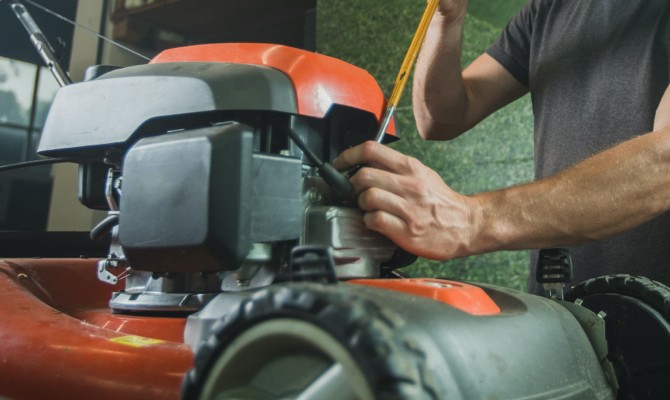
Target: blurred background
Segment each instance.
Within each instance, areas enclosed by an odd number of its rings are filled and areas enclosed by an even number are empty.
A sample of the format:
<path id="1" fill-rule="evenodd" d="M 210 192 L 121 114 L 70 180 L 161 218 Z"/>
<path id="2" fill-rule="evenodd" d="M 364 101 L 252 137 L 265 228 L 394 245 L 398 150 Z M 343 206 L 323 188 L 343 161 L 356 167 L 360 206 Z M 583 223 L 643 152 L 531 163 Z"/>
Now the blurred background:
<path id="1" fill-rule="evenodd" d="M 110 44 L 94 34 L 101 34 L 149 57 L 166 48 L 199 43 L 226 42 L 263 42 L 283 44 L 323 53 L 349 62 L 370 71 L 388 96 L 426 4 L 425 0 L 250 0 L 244 2 L 223 0 L 28 0 L 23 2 L 54 47 L 62 63 L 75 81 L 81 80 L 86 67 L 94 64 L 131 65 L 147 62 L 140 57 Z M 396 113 L 401 140 L 391 146 L 413 156 L 437 171 L 452 188 L 466 194 L 492 190 L 531 180 L 533 167 L 532 115 L 529 98 L 522 99 L 495 114 L 458 139 L 448 142 L 425 142 L 416 133 L 411 107 L 411 78 Z M 9 40 L 0 40 L 0 165 L 36 159 L 35 149 L 52 99 L 59 86 L 37 56 L 25 32 L 10 10 L 8 1 L 0 3 L 0 34 Z M 0 232 L 88 231 L 104 214 L 84 208 L 76 199 L 76 165 L 62 164 L 0 173 Z M 528 251 L 495 253 L 442 262 L 421 259 L 403 270 L 413 276 L 438 276 L 493 283 L 525 291 L 529 259 Z M 464 36 L 463 65 L 467 65 L 491 44 L 508 21 L 527 0 L 469 0 Z M 68 23 L 68 19 L 76 22 L 77 28 Z"/>

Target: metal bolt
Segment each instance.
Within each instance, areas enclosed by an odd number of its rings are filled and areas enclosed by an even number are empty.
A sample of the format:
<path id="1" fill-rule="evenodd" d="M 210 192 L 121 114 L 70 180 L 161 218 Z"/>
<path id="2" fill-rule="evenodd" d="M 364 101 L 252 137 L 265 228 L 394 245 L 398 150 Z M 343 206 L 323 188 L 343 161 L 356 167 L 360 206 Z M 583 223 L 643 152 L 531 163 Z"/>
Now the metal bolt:
<path id="1" fill-rule="evenodd" d="M 307 192 L 307 198 L 309 202 L 313 203 L 317 203 L 321 202 L 323 198 L 321 193 L 317 190 L 313 188 L 309 188 Z"/>

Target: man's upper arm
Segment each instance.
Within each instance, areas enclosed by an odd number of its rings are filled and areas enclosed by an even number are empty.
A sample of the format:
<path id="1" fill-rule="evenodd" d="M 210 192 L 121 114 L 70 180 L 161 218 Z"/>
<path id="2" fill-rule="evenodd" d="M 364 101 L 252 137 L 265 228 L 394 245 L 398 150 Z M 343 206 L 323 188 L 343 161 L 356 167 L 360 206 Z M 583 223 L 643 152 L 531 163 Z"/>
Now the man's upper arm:
<path id="1" fill-rule="evenodd" d="M 530 78 L 529 73 L 532 48 L 532 38 L 535 21 L 537 16 L 544 4 L 537 1 L 531 1 L 520 10 L 509 22 L 498 38 L 491 45 L 488 49 L 463 71 L 463 78 L 471 110 L 469 121 L 472 126 L 493 112 L 528 92 Z"/>
<path id="2" fill-rule="evenodd" d="M 498 38 L 491 45 L 486 52 L 473 61 L 462 73 L 462 77 L 466 103 L 465 111 L 457 126 L 450 126 L 452 133 L 447 135 L 453 137 L 471 128 L 492 113 L 528 92 L 532 28 L 535 15 L 538 11 L 538 6 L 535 1 L 531 1 L 512 18 Z"/>
<path id="3" fill-rule="evenodd" d="M 511 73 L 490 55 L 483 53 L 463 71 L 463 79 L 469 104 L 466 122 L 468 129 L 493 112 L 524 95 L 528 92 L 528 88 L 520 83 Z"/>
<path id="4" fill-rule="evenodd" d="M 654 122 L 654 131 L 670 128 L 670 86 L 668 86 L 656 110 Z"/>

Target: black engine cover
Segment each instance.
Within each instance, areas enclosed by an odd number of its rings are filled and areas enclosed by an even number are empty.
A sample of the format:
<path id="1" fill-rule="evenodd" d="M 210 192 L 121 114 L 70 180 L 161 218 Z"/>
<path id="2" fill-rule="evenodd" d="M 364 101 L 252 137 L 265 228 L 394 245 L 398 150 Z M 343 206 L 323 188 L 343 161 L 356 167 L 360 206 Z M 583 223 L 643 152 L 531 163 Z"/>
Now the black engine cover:
<path id="1" fill-rule="evenodd" d="M 43 130 L 38 153 L 50 157 L 101 154 L 111 150 L 127 149 L 135 140 L 151 135 L 160 134 L 169 129 L 184 128 L 188 118 L 204 122 L 212 120 L 212 113 L 243 110 L 297 113 L 296 96 L 290 79 L 280 71 L 265 66 L 221 63 L 207 63 L 185 62 L 142 65 L 115 70 L 91 81 L 74 84 L 61 88 L 56 95 Z"/>
<path id="2" fill-rule="evenodd" d="M 236 123 L 222 125 L 144 139 L 131 148 L 125 159 L 119 225 L 119 239 L 127 259 L 133 268 L 157 272 L 186 271 L 217 271 L 238 268 L 248 254 L 253 242 L 297 239 L 302 232 L 301 163 L 297 158 L 253 154 L 253 132 L 248 126 Z"/>

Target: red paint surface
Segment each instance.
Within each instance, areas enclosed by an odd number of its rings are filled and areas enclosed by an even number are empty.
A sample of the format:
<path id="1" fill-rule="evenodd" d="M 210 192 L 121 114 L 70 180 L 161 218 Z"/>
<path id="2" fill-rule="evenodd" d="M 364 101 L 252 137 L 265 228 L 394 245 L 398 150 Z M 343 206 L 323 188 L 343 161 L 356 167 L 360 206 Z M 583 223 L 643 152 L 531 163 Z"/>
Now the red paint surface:
<path id="1" fill-rule="evenodd" d="M 181 318 L 130 317 L 110 314 L 106 307 L 113 291 L 121 289 L 98 281 L 96 275 L 96 260 L 81 260 L 77 259 L 57 260 L 0 260 L 0 396 L 22 399 L 178 399 L 182 375 L 192 366 L 193 356 L 189 347 L 181 342 L 185 321 Z M 135 335 L 164 340 L 160 343 L 138 347 L 116 343 L 110 340 L 129 335 Z"/>
<path id="2" fill-rule="evenodd" d="M 465 283 L 438 279 L 421 278 L 419 279 L 358 279 L 346 281 L 349 283 L 377 287 L 397 291 L 428 298 L 442 302 L 467 313 L 480 316 L 495 315 L 501 312 L 499 306 L 479 287 Z"/>

